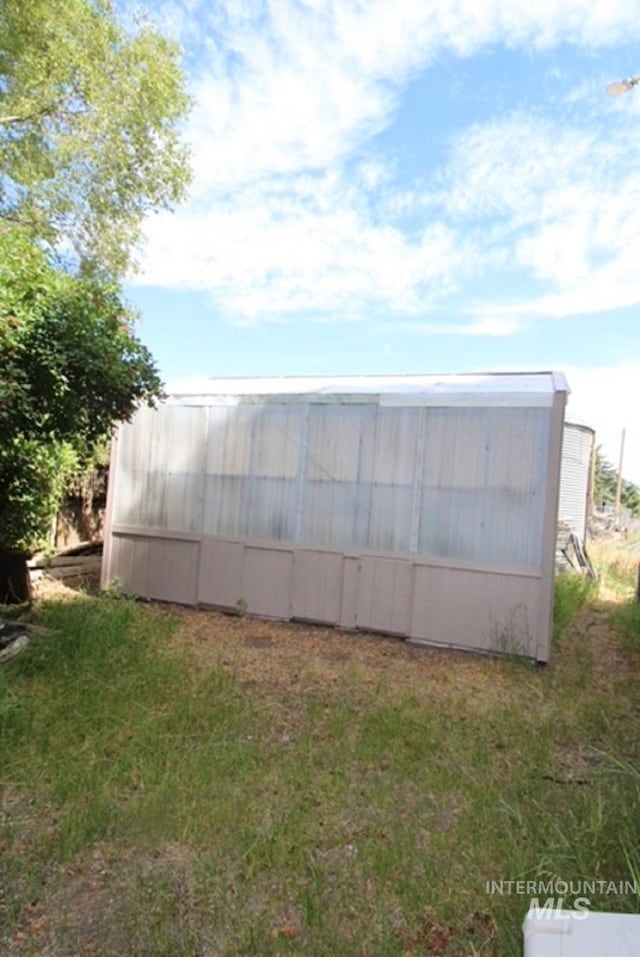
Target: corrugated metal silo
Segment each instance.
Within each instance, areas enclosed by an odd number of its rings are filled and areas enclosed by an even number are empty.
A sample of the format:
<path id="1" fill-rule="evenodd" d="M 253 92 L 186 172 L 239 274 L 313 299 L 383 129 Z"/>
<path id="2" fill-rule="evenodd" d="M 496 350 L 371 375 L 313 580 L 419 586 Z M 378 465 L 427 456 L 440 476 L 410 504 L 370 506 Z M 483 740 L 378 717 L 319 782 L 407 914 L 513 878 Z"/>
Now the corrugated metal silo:
<path id="1" fill-rule="evenodd" d="M 558 521 L 567 525 L 584 541 L 586 537 L 591 466 L 595 434 L 593 429 L 581 424 L 565 421 L 563 434 Z"/>

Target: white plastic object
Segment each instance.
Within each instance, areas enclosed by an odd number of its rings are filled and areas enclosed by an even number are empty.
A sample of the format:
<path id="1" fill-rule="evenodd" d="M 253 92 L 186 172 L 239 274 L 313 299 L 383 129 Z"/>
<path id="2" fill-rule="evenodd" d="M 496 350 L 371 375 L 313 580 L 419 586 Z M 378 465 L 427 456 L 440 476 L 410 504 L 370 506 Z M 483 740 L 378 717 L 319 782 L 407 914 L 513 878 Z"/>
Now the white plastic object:
<path id="1" fill-rule="evenodd" d="M 534 908 L 527 913 L 523 924 L 524 944 L 524 957 L 640 957 L 640 915 L 583 911 L 557 910 L 542 914 Z"/>

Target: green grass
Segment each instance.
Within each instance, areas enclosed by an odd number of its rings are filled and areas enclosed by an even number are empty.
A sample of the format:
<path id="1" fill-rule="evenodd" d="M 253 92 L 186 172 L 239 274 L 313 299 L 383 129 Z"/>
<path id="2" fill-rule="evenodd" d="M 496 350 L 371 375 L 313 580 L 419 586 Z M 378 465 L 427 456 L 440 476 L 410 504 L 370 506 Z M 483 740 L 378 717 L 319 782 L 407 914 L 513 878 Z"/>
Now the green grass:
<path id="1" fill-rule="evenodd" d="M 304 686 L 246 678 L 239 666 L 199 666 L 169 641 L 175 623 L 131 602 L 106 597 L 42 605 L 37 619 L 59 635 L 40 638 L 0 673 L 0 752 L 5 808 L 1 834 L 0 940 L 17 954 L 71 952 L 116 955 L 328 955 L 510 955 L 522 952 L 521 924 L 530 897 L 487 894 L 486 882 L 525 879 L 630 879 L 638 865 L 637 820 L 639 749 L 635 724 L 640 695 L 633 673 L 608 674 L 605 680 L 587 680 L 579 659 L 563 661 L 569 617 L 589 597 L 581 580 L 559 582 L 556 608 L 559 633 L 564 632 L 558 661 L 539 671 L 515 669 L 508 661 L 451 659 L 450 668 L 464 670 L 465 681 L 429 680 L 404 686 L 384 672 L 372 683 L 354 663 L 337 682 Z M 638 908 L 634 895 L 592 900 L 593 907 L 618 911 Z"/>
<path id="2" fill-rule="evenodd" d="M 612 622 L 620 638 L 627 653 L 631 655 L 640 653 L 640 603 L 635 600 L 622 604 L 616 609 L 612 617 Z"/>
<path id="3" fill-rule="evenodd" d="M 629 542 L 622 543 L 608 540 L 594 541 L 589 547 L 590 554 L 600 578 L 601 591 L 615 600 L 624 600 L 635 590 L 638 578 L 638 555 L 629 550 Z"/>
<path id="4" fill-rule="evenodd" d="M 588 602 L 594 599 L 597 592 L 597 584 L 591 579 L 570 573 L 557 575 L 554 585 L 553 636 L 556 640 L 561 637 L 563 633 L 579 612 Z"/>

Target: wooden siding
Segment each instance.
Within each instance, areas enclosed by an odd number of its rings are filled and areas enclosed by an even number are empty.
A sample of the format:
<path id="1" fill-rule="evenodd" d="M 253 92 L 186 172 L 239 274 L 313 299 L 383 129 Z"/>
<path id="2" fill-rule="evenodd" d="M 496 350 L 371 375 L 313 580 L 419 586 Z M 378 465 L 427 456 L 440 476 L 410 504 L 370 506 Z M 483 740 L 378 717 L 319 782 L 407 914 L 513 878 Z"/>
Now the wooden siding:
<path id="1" fill-rule="evenodd" d="M 302 549 L 210 539 L 199 541 L 173 540 L 116 531 L 113 537 L 114 556 L 120 571 L 119 581 L 125 593 L 233 611 L 239 608 L 256 616 L 309 621 L 407 637 L 428 643 L 468 649 L 522 654 L 543 662 L 549 656 L 546 604 L 541 599 L 539 577 L 505 569 L 499 571 L 467 566 L 450 567 L 414 559 L 367 554 L 358 556 L 324 550 Z"/>

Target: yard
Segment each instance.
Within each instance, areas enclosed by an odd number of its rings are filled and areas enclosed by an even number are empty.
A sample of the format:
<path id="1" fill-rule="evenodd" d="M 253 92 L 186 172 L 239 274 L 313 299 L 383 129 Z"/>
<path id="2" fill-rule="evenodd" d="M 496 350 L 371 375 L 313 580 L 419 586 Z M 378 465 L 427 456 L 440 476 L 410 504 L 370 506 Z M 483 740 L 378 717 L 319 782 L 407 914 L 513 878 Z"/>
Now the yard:
<path id="1" fill-rule="evenodd" d="M 630 557 L 608 558 L 605 584 L 564 628 L 587 594 L 581 580 L 562 581 L 557 590 L 557 628 L 551 664 L 539 670 L 512 658 L 487 658 L 416 647 L 392 639 L 129 601 L 110 596 L 92 597 L 60 587 L 35 605 L 31 618 L 56 632 L 39 638 L 0 672 L 0 766 L 2 770 L 0 948 L 11 957 L 72 954 L 224 957 L 281 954 L 505 957 L 522 953 L 521 923 L 532 895 L 516 893 L 510 881 L 628 881 L 640 876 L 640 745 L 637 728 L 640 711 L 640 616 L 630 603 L 636 569 Z M 638 911 L 638 895 L 628 891 L 590 896 L 593 909 Z"/>

